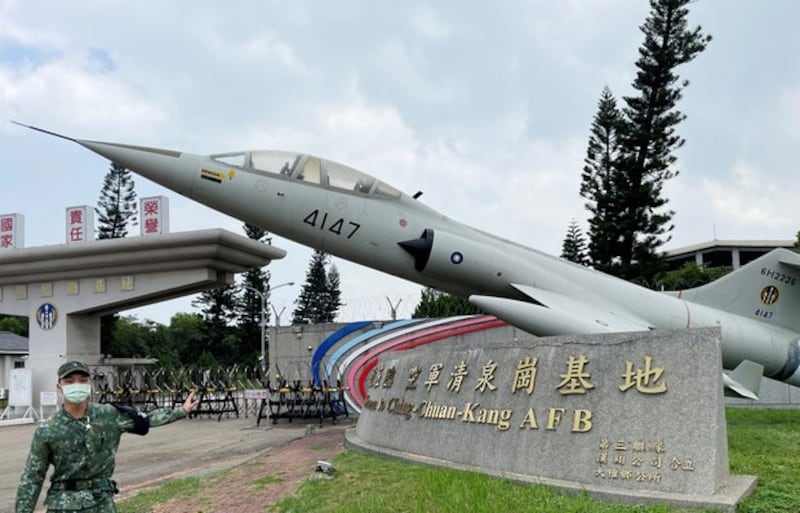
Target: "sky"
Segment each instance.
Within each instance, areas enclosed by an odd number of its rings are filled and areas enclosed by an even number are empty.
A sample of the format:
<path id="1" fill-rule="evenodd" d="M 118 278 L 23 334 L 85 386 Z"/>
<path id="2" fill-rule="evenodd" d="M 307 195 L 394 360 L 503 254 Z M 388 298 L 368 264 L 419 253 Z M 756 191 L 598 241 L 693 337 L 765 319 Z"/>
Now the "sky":
<path id="1" fill-rule="evenodd" d="M 557 256 L 572 218 L 586 231 L 587 212 L 578 191 L 590 126 L 602 88 L 607 84 L 617 98 L 634 94 L 631 84 L 649 3 L 635 0 L 533 0 L 433 2 L 315 1 L 173 1 L 73 0 L 69 2 L 0 0 L 0 214 L 16 212 L 25 215 L 25 247 L 64 243 L 65 207 L 96 204 L 108 162 L 76 145 L 15 126 L 11 119 L 80 138 L 152 146 L 203 154 L 256 149 L 280 149 L 314 154 L 363 170 L 408 193 L 423 191 L 422 202 L 457 220 Z M 677 129 L 687 143 L 676 153 L 679 175 L 664 186 L 676 225 L 664 250 L 717 239 L 793 239 L 800 225 L 796 211 L 800 181 L 794 152 L 800 140 L 800 38 L 795 36 L 800 3 L 793 0 L 700 0 L 690 5 L 690 26 L 701 25 L 713 38 L 706 51 L 676 72 L 689 83 L 678 106 L 688 116 Z M 399 304 L 397 316 L 409 316 L 419 298 L 420 286 L 336 258 L 345 305 L 338 320 L 390 317 L 389 303 Z M 287 324 L 307 270 L 312 250 L 276 236 L 271 243 L 289 253 L 269 265 L 272 287 L 294 281 L 273 291 L 273 305 Z M 221 227 L 242 234 L 242 223 L 136 177 L 138 196 L 168 195 L 171 231 Z M 194 311 L 187 297 L 123 313 L 167 324 L 175 312 Z"/>

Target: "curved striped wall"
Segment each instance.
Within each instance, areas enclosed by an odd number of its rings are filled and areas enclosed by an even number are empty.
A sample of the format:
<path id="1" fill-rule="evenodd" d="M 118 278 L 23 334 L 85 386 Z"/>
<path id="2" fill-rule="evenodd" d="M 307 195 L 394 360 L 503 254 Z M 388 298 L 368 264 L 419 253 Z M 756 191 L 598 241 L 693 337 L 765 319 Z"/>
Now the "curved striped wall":
<path id="1" fill-rule="evenodd" d="M 345 387 L 345 399 L 349 407 L 355 411 L 360 412 L 367 394 L 367 378 L 370 372 L 377 364 L 379 356 L 386 351 L 402 351 L 428 343 L 447 343 L 460 335 L 504 326 L 506 323 L 492 316 L 472 315 L 432 319 L 409 319 L 383 323 L 368 321 L 355 322 L 344 326 L 326 338 L 318 347 L 312 357 L 311 367 L 315 384 L 320 385 L 324 382 Z"/>

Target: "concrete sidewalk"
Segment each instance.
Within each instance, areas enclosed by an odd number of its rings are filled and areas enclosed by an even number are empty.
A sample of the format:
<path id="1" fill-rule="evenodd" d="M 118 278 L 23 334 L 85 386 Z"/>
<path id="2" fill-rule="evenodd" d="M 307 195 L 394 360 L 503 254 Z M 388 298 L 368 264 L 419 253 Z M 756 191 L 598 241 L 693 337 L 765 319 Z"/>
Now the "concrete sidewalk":
<path id="1" fill-rule="evenodd" d="M 255 428 L 255 417 L 235 419 L 187 419 L 154 429 L 146 436 L 124 435 L 119 450 L 114 478 L 118 483 L 123 494 L 137 488 L 172 478 L 199 474 L 230 467 L 249 459 L 266 449 L 283 445 L 306 434 L 306 426 L 314 426 L 316 432 L 322 432 L 333 427 L 328 418 L 320 429 L 318 420 L 295 419 L 291 424 L 281 419 L 277 425 L 266 424 L 262 419 L 261 427 Z M 17 484 L 26 459 L 35 424 L 0 427 L 0 513 L 13 512 Z M 40 506 L 46 493 L 48 480 L 44 485 L 40 499 Z M 346 418 L 341 418 L 339 423 L 352 423 Z"/>

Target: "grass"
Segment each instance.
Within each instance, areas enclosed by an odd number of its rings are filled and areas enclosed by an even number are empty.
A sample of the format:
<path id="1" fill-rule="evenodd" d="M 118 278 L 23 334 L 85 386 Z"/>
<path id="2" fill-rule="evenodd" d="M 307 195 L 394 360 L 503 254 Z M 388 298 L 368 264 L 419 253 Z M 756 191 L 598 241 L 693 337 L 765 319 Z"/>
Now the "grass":
<path id="1" fill-rule="evenodd" d="M 271 484 L 279 483 L 284 480 L 278 477 L 269 475 L 255 480 L 254 479 L 253 484 L 257 487 L 262 487 L 267 486 Z"/>
<path id="2" fill-rule="evenodd" d="M 153 506 L 174 498 L 186 497 L 196 494 L 202 483 L 202 479 L 197 477 L 191 477 L 183 479 L 171 481 L 167 483 L 141 492 L 132 497 L 125 500 L 119 501 L 117 505 L 118 513 L 149 513 Z"/>
<path id="3" fill-rule="evenodd" d="M 498 511 L 547 513 L 673 513 L 711 510 L 688 510 L 659 505 L 646 506 L 610 504 L 593 500 L 585 495 L 566 495 L 543 486 L 523 485 L 477 473 L 429 467 L 367 456 L 351 451 L 343 451 L 333 459 L 337 470 L 332 479 L 306 481 L 295 496 L 281 501 L 268 510 L 275 513 L 302 513 L 312 511 L 316 513 L 486 513 Z M 731 408 L 727 410 L 730 469 L 732 474 L 747 474 L 759 476 L 759 485 L 753 495 L 738 506 L 737 513 L 800 513 L 800 449 L 800 410 L 763 410 Z M 120 504 L 120 513 L 144 513 L 150 509 L 122 509 L 128 502 L 150 492 L 145 492 Z M 183 492 L 179 489 L 162 491 L 157 495 L 165 500 Z M 256 480 L 259 485 L 265 486 L 274 482 L 274 477 L 266 476 Z M 173 483 L 155 489 L 167 488 Z"/>
<path id="4" fill-rule="evenodd" d="M 586 495 L 576 496 L 564 495 L 544 486 L 523 485 L 473 472 L 467 472 L 416 465 L 371 457 L 351 451 L 345 451 L 333 459 L 338 471 L 332 480 L 310 480 L 303 484 L 298 495 L 281 501 L 271 511 L 283 513 L 298 513 L 312 511 L 316 513 L 426 513 L 430 512 L 447 513 L 490 512 L 503 511 L 513 512 L 604 513 L 664 513 L 675 511 L 665 506 L 622 506 L 594 501 Z"/>
<path id="5" fill-rule="evenodd" d="M 753 495 L 739 506 L 736 513 L 800 513 L 800 491 L 798 487 L 800 480 L 800 410 L 768 410 L 728 409 L 727 414 L 730 465 L 731 473 L 756 475 L 760 481 Z"/>

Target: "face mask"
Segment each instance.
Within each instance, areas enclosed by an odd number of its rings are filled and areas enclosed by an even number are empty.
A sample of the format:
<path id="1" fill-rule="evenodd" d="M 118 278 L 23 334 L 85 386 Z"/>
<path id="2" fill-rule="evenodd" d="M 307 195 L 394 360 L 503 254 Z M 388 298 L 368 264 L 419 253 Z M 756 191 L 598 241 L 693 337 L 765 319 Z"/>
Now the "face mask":
<path id="1" fill-rule="evenodd" d="M 62 385 L 63 396 L 66 402 L 75 404 L 83 402 L 87 400 L 91 394 L 91 385 L 83 383 L 75 383 L 75 384 Z"/>

